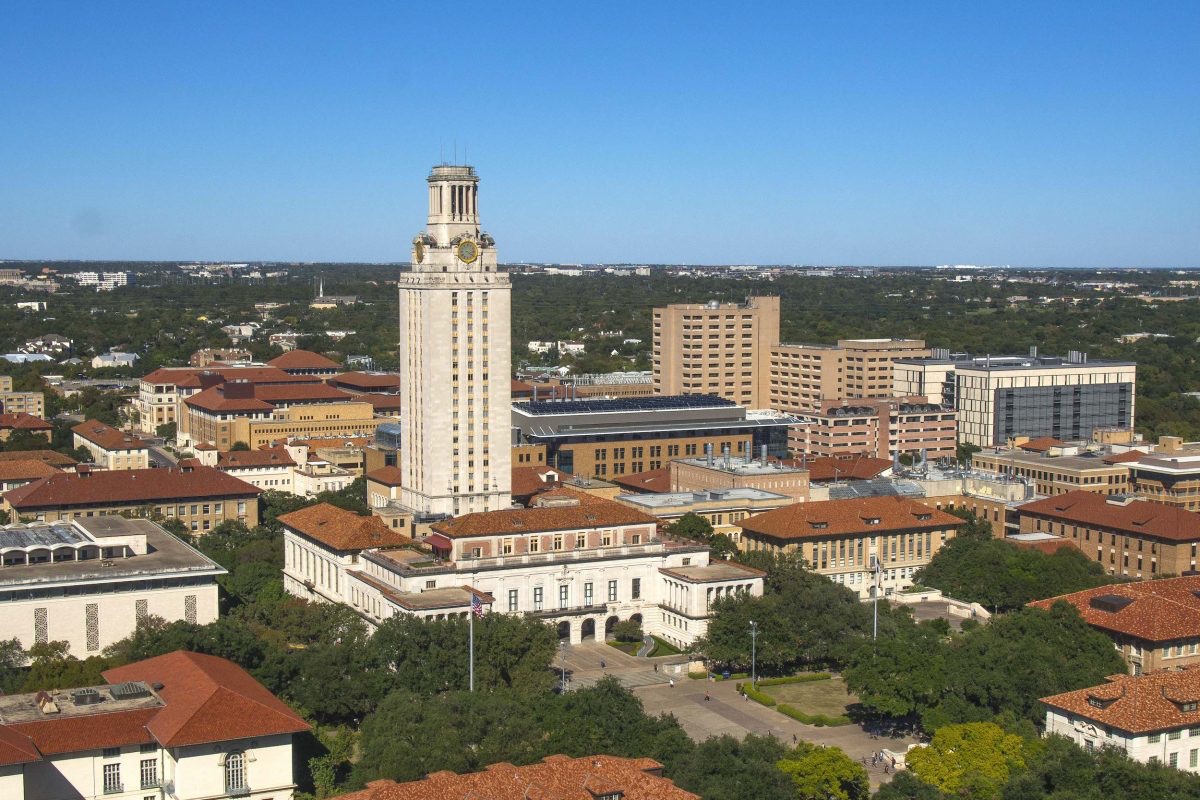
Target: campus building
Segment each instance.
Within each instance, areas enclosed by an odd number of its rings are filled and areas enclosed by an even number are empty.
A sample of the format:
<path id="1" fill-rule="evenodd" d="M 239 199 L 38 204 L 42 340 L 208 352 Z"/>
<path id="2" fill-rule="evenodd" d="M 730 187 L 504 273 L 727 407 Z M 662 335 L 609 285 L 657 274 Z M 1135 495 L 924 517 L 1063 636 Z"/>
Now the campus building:
<path id="1" fill-rule="evenodd" d="M 44 418 L 45 414 L 44 392 L 26 392 L 14 390 L 11 376 L 0 375 L 0 413 L 25 413 L 38 418 Z"/>
<path id="2" fill-rule="evenodd" d="M 956 411 L 951 407 L 928 403 L 919 398 L 903 398 L 823 401 L 817 410 L 803 415 L 807 424 L 795 427 L 790 431 L 789 446 L 793 454 L 835 458 L 859 455 L 888 459 L 901 455 L 934 459 L 955 457 L 957 444 Z"/>
<path id="3" fill-rule="evenodd" d="M 119 430 L 97 420 L 91 419 L 72 427 L 74 447 L 86 449 L 91 455 L 93 463 L 99 468 L 110 470 L 148 469 L 150 465 L 148 445 L 137 436 Z"/>
<path id="4" fill-rule="evenodd" d="M 538 401 L 512 404 L 513 447 L 545 447 L 545 465 L 571 474 L 613 479 L 622 475 L 664 468 L 672 459 L 701 457 L 709 446 L 716 453 L 728 452 L 744 458 L 758 453 L 765 444 L 771 457 L 786 457 L 788 428 L 797 422 L 794 418 L 769 412 L 751 412 L 731 401 L 703 394 L 600 400 Z"/>
<path id="5" fill-rule="evenodd" d="M 1134 675 L 1161 670 L 1200 666 L 1200 576 L 1193 575 L 1150 581 L 1113 584 L 1032 602 L 1029 606 L 1048 609 L 1060 600 L 1071 604 L 1089 625 L 1109 636 Z"/>
<path id="6" fill-rule="evenodd" d="M 0 640 L 17 638 L 25 649 L 52 641 L 67 641 L 71 654 L 81 659 L 98 652 L 133 633 L 138 621 L 150 615 L 202 625 L 215 621 L 218 615 L 217 577 L 227 572 L 216 563 L 149 520 L 108 516 L 49 523 L 11 524 L 0 529 Z"/>
<path id="7" fill-rule="evenodd" d="M 898 338 L 894 339 L 840 339 L 836 345 L 806 344 L 774 344 L 769 355 L 770 407 L 784 412 L 798 414 L 820 411 L 825 402 L 874 398 L 888 398 L 893 396 L 893 364 L 901 359 L 921 358 L 930 354 L 923 340 Z"/>
<path id="8" fill-rule="evenodd" d="M 236 664 L 218 657 L 178 651 L 102 672 L 105 684 L 0 696 L 0 795 L 7 800 L 140 800 L 166 798 L 173 800 L 291 800 L 294 792 L 293 736 L 310 729 L 307 723 Z"/>
<path id="9" fill-rule="evenodd" d="M 878 562 L 880 595 L 889 595 L 911 587 L 913 574 L 928 563 L 935 553 L 956 535 L 961 519 L 911 498 L 895 496 L 886 496 L 800 503 L 759 514 L 742 520 L 742 548 L 750 552 L 793 553 L 803 558 L 813 570 L 851 589 L 864 599 L 874 596 L 875 579 L 873 568 Z"/>
<path id="10" fill-rule="evenodd" d="M 504 509 L 510 505 L 510 324 L 511 280 L 498 270 L 494 239 L 480 228 L 478 212 L 478 177 L 473 167 L 439 165 L 428 176 L 428 214 L 426 230 L 414 238 L 410 270 L 400 274 L 399 304 L 400 424 L 402 429 L 399 464 L 402 474 L 402 503 L 416 514 L 431 517 Z"/>
<path id="11" fill-rule="evenodd" d="M 735 544 L 739 544 L 741 539 L 740 520 L 764 511 L 792 504 L 796 500 L 786 495 L 753 488 L 733 488 L 690 492 L 645 493 L 618 495 L 612 499 L 655 517 L 664 525 L 674 523 L 686 514 L 695 514 L 710 523 L 714 533 L 728 536 Z"/>
<path id="12" fill-rule="evenodd" d="M 184 461 L 177 467 L 139 470 L 101 471 L 78 467 L 76 472 L 50 476 L 6 492 L 0 500 L 0 508 L 19 518 L 45 523 L 126 514 L 137 517 L 159 517 L 179 520 L 192 532 L 203 533 L 225 521 L 237 521 L 252 526 L 258 523 L 258 496 L 262 490 L 243 481 L 192 461 Z"/>
<path id="13" fill-rule="evenodd" d="M 808 469 L 778 460 L 772 460 L 760 452 L 759 458 L 735 456 L 727 450 L 719 455 L 710 450 L 703 458 L 684 458 L 671 461 L 668 467 L 670 492 L 702 492 L 753 489 L 785 496 L 792 502 L 802 502 L 809 499 L 810 489 Z"/>
<path id="14" fill-rule="evenodd" d="M 655 518 L 622 504 L 567 487 L 536 495 L 531 508 L 476 513 L 436 522 L 420 547 L 387 539 L 396 534 L 378 520 L 365 536 L 344 542 L 337 523 L 318 528 L 291 514 L 281 518 L 289 535 L 285 588 L 295 595 L 345 602 L 373 626 L 399 613 L 437 619 L 467 615 L 473 595 L 493 612 L 531 614 L 558 628 L 560 637 L 573 643 L 603 639 L 618 621 L 634 619 L 647 631 L 683 648 L 706 633 L 711 602 L 730 594 L 762 595 L 762 573 L 731 562 L 710 563 L 707 547 L 660 536 Z M 295 564 L 316 564 L 317 577 L 305 576 Z"/>
<path id="15" fill-rule="evenodd" d="M 1191 667 L 1178 671 L 1156 672 L 1136 676 L 1124 675 L 1109 676 L 1105 684 L 1042 698 L 1046 711 L 1045 733 L 1065 736 L 1089 753 L 1107 747 L 1123 750 L 1132 760 L 1144 763 L 1157 763 L 1194 773 L 1200 772 L 1200 669 Z"/>
<path id="16" fill-rule="evenodd" d="M 976 471 L 999 475 L 1006 475 L 1027 481 L 1039 495 L 1052 496 L 1074 491 L 1085 491 L 1103 495 L 1122 495 L 1129 491 L 1130 466 L 1123 458 L 1114 458 L 1102 450 L 1091 450 L 1082 446 L 1069 446 L 1060 442 L 1058 446 L 1032 451 L 1023 447 L 1002 447 L 986 448 L 971 455 L 971 468 Z"/>
<path id="17" fill-rule="evenodd" d="M 703 394 L 717 396 L 749 408 L 766 408 L 769 401 L 769 354 L 779 337 L 780 302 L 778 297 L 750 297 L 743 303 L 675 304 L 653 309 L 652 371 L 654 395 Z"/>
<path id="18" fill-rule="evenodd" d="M 1167 575 L 1179 575 L 1196 570 L 1198 548 L 1200 544 L 1200 514 L 1128 496 L 1105 496 L 1091 492 L 1073 491 L 1031 502 L 1019 507 L 1021 533 L 1043 532 L 1060 536 L 1102 565 L 1109 574 L 1141 579 L 1150 579 Z"/>
<path id="19" fill-rule="evenodd" d="M 1121 361 L 1090 361 L 1085 353 L 1071 352 L 1066 358 L 1039 356 L 990 356 L 976 357 L 939 351 L 933 357 L 903 359 L 896 361 L 894 393 L 906 395 L 922 395 L 953 406 L 957 410 L 959 440 L 980 447 L 1002 447 L 1018 436 L 1079 440 L 1090 438 L 1096 428 L 1132 430 L 1134 422 L 1136 379 L 1136 363 Z"/>
<path id="20" fill-rule="evenodd" d="M 1129 461 L 1124 465 L 1128 468 L 1130 488 L 1139 496 L 1156 503 L 1160 503 L 1195 512 L 1200 512 L 1200 447 L 1184 445 L 1177 437 L 1164 437 L 1153 453 L 1145 455 L 1140 454 L 1138 459 Z"/>

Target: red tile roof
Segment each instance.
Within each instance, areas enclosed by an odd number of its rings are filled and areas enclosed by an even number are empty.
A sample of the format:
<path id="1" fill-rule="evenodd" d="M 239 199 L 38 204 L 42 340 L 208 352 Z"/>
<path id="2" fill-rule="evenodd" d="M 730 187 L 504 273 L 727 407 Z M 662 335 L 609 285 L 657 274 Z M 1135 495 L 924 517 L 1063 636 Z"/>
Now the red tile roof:
<path id="1" fill-rule="evenodd" d="M 868 480 L 878 477 L 892 467 L 891 460 L 866 456 L 856 456 L 852 458 L 817 457 L 807 459 L 804 465 L 809 471 L 809 483 L 839 480 Z M 792 466 L 800 466 L 800 462 L 786 462 Z"/>
<path id="2" fill-rule="evenodd" d="M 157 692 L 167 705 L 155 712 L 147 727 L 163 747 L 175 747 L 306 731 L 310 726 L 244 670 L 226 659 L 184 651 L 176 652 L 105 671 L 103 677 L 111 683 L 141 681 L 151 685 L 159 683 L 164 687 Z"/>
<path id="3" fill-rule="evenodd" d="M 28 737 L 42 755 L 47 756 L 90 750 L 153 743 L 154 739 L 146 725 L 164 709 L 150 708 L 118 711 L 69 717 L 49 718 L 28 722 L 10 724 L 6 726 L 13 733 Z"/>
<path id="4" fill-rule="evenodd" d="M 338 800 L 595 800 L 610 794 L 626 800 L 700 800 L 700 796 L 676 787 L 670 779 L 661 777 L 661 764 L 649 758 L 632 759 L 603 755 L 578 758 L 556 755 L 547 757 L 540 763 L 519 767 L 506 763 L 491 764 L 481 772 L 459 775 L 447 770 L 431 774 L 422 780 L 404 783 L 385 780 L 370 782 L 364 790 L 341 796 Z"/>
<path id="5" fill-rule="evenodd" d="M 511 468 L 511 493 L 514 497 L 527 498 L 541 491 L 559 486 L 563 481 L 572 479 L 573 475 L 551 467 L 518 465 Z"/>
<path id="6" fill-rule="evenodd" d="M 290 529 L 339 551 L 360 550 L 370 548 L 404 546 L 412 543 L 412 539 L 391 529 L 378 518 L 373 516 L 365 517 L 326 503 L 322 503 L 279 516 L 278 521 Z"/>
<path id="7" fill-rule="evenodd" d="M 400 375 L 393 373 L 370 373 L 355 371 L 340 374 L 328 380 L 334 385 L 350 387 L 362 391 L 385 389 L 399 390 L 400 384 Z"/>
<path id="8" fill-rule="evenodd" d="M 81 437 L 105 450 L 113 451 L 146 449 L 147 445 L 137 436 L 112 427 L 107 424 L 94 419 L 90 419 L 73 427 L 72 431 Z"/>
<path id="9" fill-rule="evenodd" d="M 1118 453 L 1107 455 L 1102 458 L 1103 463 L 1111 465 L 1114 464 L 1138 462 L 1149 454 L 1139 451 L 1131 450 L 1122 453 Z"/>
<path id="10" fill-rule="evenodd" d="M 0 725 L 0 766 L 7 766 L 41 760 L 41 754 L 28 736 L 14 731 L 7 727 Z"/>
<path id="11" fill-rule="evenodd" d="M 36 460 L 61 468 L 74 467 L 78 462 L 73 458 L 52 450 L 27 450 L 25 451 L 10 451 L 0 452 L 0 462 L 9 461 Z"/>
<path id="12" fill-rule="evenodd" d="M 1018 445 L 1019 448 L 1028 452 L 1039 453 L 1048 451 L 1053 448 L 1057 447 L 1061 447 L 1067 443 L 1053 437 L 1040 437 L 1028 441 L 1022 444 Z"/>
<path id="13" fill-rule="evenodd" d="M 212 365 L 206 368 L 160 368 L 141 378 L 141 381 L 152 384 L 175 385 L 187 388 L 195 388 L 200 386 L 199 376 L 209 372 L 223 382 L 227 380 L 244 380 L 257 384 L 311 383 L 321 382 L 320 377 L 311 375 L 292 375 L 276 367 L 220 367 Z"/>
<path id="14" fill-rule="evenodd" d="M 270 366 L 285 370 L 297 369 L 316 370 L 339 370 L 341 365 L 320 354 L 304 350 L 292 350 L 267 362 Z"/>
<path id="15" fill-rule="evenodd" d="M 1108 676 L 1106 684 L 1042 698 L 1041 702 L 1050 707 L 1133 734 L 1141 734 L 1187 727 L 1200 727 L 1200 710 L 1183 711 L 1184 703 L 1194 706 L 1200 699 L 1200 669 L 1193 667 L 1177 671 L 1154 672 L 1138 676 L 1118 675 Z"/>
<path id="16" fill-rule="evenodd" d="M 398 467 L 392 466 L 385 466 L 365 474 L 366 480 L 373 481 L 388 486 L 402 486 L 402 472 Z"/>
<path id="17" fill-rule="evenodd" d="M 284 447 L 274 447 L 265 449 L 242 451 L 226 451 L 218 453 L 218 459 L 217 468 L 222 470 L 274 466 L 294 466 L 295 462 Z"/>
<path id="18" fill-rule="evenodd" d="M 256 385 L 254 391 L 255 397 L 273 404 L 320 401 L 327 402 L 345 402 L 359 399 L 353 395 L 324 383 L 304 384 Z"/>
<path id="19" fill-rule="evenodd" d="M 1048 609 L 1056 602 L 1062 600 L 1074 606 L 1089 625 L 1107 632 L 1127 635 L 1144 641 L 1158 643 L 1187 638 L 1200 638 L 1200 597 L 1195 593 L 1200 592 L 1200 576 L 1186 576 L 1177 578 L 1109 585 L 1028 603 L 1032 607 Z M 1127 603 L 1097 601 L 1095 606 L 1092 601 L 1103 597 L 1126 598 L 1132 601 Z"/>
<path id="20" fill-rule="evenodd" d="M 670 470 L 668 466 L 659 469 L 651 470 L 614 477 L 611 481 L 621 486 L 637 493 L 666 493 L 670 491 Z"/>
<path id="21" fill-rule="evenodd" d="M 962 519 L 910 499 L 892 496 L 885 496 L 799 503 L 768 511 L 743 519 L 740 524 L 744 534 L 757 534 L 777 539 L 819 538 L 852 534 L 875 535 L 891 531 L 938 530 L 957 527 L 963 524 Z M 870 520 L 879 520 L 874 525 Z"/>
<path id="22" fill-rule="evenodd" d="M 401 399 L 399 395 L 390 394 L 368 393 L 364 393 L 352 398 L 357 401 L 363 401 L 371 403 L 375 412 L 399 412 L 401 405 Z"/>
<path id="23" fill-rule="evenodd" d="M 452 539 L 503 534 L 513 535 L 562 530 L 578 530 L 619 525 L 657 524 L 656 518 L 616 502 L 566 488 L 554 489 L 554 495 L 570 496 L 577 500 L 575 504 L 473 513 L 433 524 L 431 529 Z"/>
<path id="24" fill-rule="evenodd" d="M 7 430 L 23 430 L 46 431 L 53 430 L 53 426 L 49 423 L 42 419 L 24 412 L 0 413 L 0 429 Z"/>
<path id="25" fill-rule="evenodd" d="M 0 461 L 0 481 L 34 480 L 59 474 L 63 471 L 41 460 L 28 459 L 30 460 L 14 460 Z"/>
<path id="26" fill-rule="evenodd" d="M 222 386 L 214 386 L 185 399 L 184 403 L 188 406 L 214 413 L 231 412 L 269 412 L 274 410 L 275 406 L 270 403 L 256 397 L 234 398 L 226 398 Z"/>
<path id="27" fill-rule="evenodd" d="M 1074 490 L 1066 493 L 1034 501 L 1018 507 L 1018 513 L 1121 532 L 1173 541 L 1189 541 L 1200 540 L 1200 514 L 1175 507 L 1142 500 L 1129 500 L 1124 504 L 1109 501 L 1108 496 L 1092 492 Z"/>
<path id="28" fill-rule="evenodd" d="M 167 468 L 109 471 L 91 471 L 85 474 L 65 473 L 44 478 L 6 492 L 3 497 L 13 508 L 21 512 L 44 508 L 87 506 L 105 506 L 117 504 L 211 498 L 215 499 L 256 496 L 263 490 L 214 468 L 200 466 L 189 470 Z"/>

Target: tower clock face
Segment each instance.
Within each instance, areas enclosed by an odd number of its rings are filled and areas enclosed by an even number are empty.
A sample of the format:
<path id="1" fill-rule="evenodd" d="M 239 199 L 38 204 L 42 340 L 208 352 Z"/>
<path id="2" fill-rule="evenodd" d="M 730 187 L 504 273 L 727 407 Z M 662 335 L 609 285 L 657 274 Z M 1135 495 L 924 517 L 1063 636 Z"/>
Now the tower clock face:
<path id="1" fill-rule="evenodd" d="M 418 264 L 422 263 L 424 259 L 424 243 L 418 239 L 414 244 L 414 251 L 415 259 Z"/>
<path id="2" fill-rule="evenodd" d="M 479 253 L 477 244 L 470 240 L 466 240 L 459 243 L 457 250 L 457 256 L 462 262 L 470 264 L 478 258 Z"/>

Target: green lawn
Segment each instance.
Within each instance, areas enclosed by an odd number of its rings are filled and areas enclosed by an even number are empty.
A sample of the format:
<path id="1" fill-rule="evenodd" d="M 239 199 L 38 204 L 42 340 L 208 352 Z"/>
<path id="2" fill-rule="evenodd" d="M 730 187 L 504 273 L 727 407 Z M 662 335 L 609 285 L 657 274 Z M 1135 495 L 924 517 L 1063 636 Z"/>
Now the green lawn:
<path id="1" fill-rule="evenodd" d="M 840 677 L 834 677 L 826 680 L 761 687 L 761 691 L 767 693 L 780 704 L 788 704 L 810 715 L 823 714 L 829 716 L 845 715 L 847 707 L 858 702 L 858 697 L 847 693 L 844 683 Z"/>
<path id="2" fill-rule="evenodd" d="M 670 643 L 656 636 L 651 636 L 655 642 L 655 647 L 648 656 L 653 657 L 675 655 L 683 652 Z"/>
<path id="3" fill-rule="evenodd" d="M 624 652 L 630 655 L 635 655 L 642 645 L 641 641 L 635 642 L 619 642 L 614 640 L 606 642 L 608 645 Z"/>

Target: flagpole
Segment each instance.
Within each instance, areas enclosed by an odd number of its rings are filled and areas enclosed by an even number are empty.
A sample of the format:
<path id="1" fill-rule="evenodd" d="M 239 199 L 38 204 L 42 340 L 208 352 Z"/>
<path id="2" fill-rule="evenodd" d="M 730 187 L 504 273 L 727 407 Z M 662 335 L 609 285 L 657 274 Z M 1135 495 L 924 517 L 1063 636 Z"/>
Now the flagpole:
<path id="1" fill-rule="evenodd" d="M 474 687 L 474 619 L 476 615 L 473 606 L 468 616 L 469 620 L 469 691 L 473 693 Z"/>

